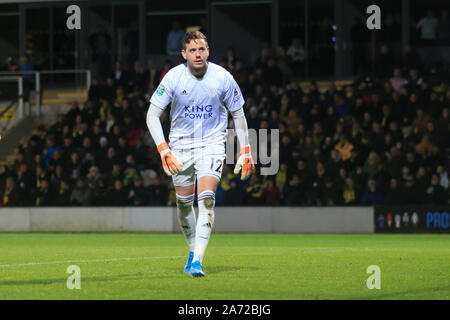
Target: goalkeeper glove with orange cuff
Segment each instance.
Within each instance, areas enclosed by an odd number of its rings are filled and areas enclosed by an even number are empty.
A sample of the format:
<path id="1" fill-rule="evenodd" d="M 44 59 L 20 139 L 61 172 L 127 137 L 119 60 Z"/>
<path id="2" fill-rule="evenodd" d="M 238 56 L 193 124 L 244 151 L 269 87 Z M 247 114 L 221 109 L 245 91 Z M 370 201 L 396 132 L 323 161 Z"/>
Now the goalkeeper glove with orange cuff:
<path id="1" fill-rule="evenodd" d="M 164 171 L 168 176 L 175 175 L 181 172 L 183 164 L 179 161 L 176 158 L 173 154 L 169 146 L 165 141 L 157 146 L 157 149 L 160 154 Z"/>
<path id="2" fill-rule="evenodd" d="M 240 149 L 240 156 L 238 160 L 234 169 L 234 174 L 238 174 L 241 170 L 242 168 L 241 178 L 242 180 L 246 180 L 254 170 L 255 167 L 253 159 L 251 154 L 251 150 L 250 145 L 246 145 L 248 146 L 242 146 Z"/>

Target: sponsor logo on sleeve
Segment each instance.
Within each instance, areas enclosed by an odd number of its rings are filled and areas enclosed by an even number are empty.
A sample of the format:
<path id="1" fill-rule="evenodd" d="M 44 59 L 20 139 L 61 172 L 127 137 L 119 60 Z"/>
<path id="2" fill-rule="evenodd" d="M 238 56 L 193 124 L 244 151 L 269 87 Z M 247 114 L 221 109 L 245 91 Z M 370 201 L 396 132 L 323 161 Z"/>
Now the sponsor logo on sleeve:
<path id="1" fill-rule="evenodd" d="M 235 87 L 234 92 L 233 102 L 238 102 L 240 100 L 240 96 L 241 96 L 238 90 L 237 90 Z"/>
<path id="2" fill-rule="evenodd" d="M 164 94 L 165 90 L 165 86 L 162 84 L 160 84 L 160 85 L 156 91 L 156 93 L 158 96 L 162 96 Z"/>

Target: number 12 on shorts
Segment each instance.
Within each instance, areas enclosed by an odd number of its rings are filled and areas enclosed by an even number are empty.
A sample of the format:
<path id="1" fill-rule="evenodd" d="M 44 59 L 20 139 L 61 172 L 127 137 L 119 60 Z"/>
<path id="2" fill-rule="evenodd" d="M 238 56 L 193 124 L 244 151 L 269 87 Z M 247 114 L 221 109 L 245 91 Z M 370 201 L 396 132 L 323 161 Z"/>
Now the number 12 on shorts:
<path id="1" fill-rule="evenodd" d="M 220 159 L 212 159 L 211 162 L 211 169 L 213 170 L 214 165 L 215 163 L 217 167 L 216 167 L 215 171 L 219 173 L 221 173 L 222 165 L 223 165 L 223 161 Z"/>

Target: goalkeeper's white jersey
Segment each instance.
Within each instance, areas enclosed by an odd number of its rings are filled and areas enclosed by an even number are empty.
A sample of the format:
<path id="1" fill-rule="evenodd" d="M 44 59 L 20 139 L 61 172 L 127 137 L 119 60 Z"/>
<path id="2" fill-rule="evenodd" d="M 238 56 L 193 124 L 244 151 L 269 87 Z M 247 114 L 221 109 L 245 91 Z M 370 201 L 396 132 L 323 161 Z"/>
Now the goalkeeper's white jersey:
<path id="1" fill-rule="evenodd" d="M 172 149 L 187 149 L 203 147 L 214 144 L 220 144 L 226 141 L 228 118 L 228 111 L 237 111 L 244 105 L 244 100 L 240 89 L 233 77 L 227 70 L 216 64 L 208 62 L 208 68 L 203 78 L 199 79 L 191 74 L 186 64 L 181 64 L 169 70 L 150 99 L 151 103 L 164 110 L 170 102 L 171 127 L 169 137 L 169 144 Z"/>

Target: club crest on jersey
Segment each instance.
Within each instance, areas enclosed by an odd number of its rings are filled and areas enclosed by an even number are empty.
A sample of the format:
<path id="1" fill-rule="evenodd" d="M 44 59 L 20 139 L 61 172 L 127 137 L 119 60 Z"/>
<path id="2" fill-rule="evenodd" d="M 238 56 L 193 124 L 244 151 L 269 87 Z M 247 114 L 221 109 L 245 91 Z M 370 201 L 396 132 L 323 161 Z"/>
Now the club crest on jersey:
<path id="1" fill-rule="evenodd" d="M 156 93 L 158 96 L 162 96 L 163 95 L 165 90 L 165 86 L 162 84 L 160 84 L 160 85 L 156 91 Z"/>

